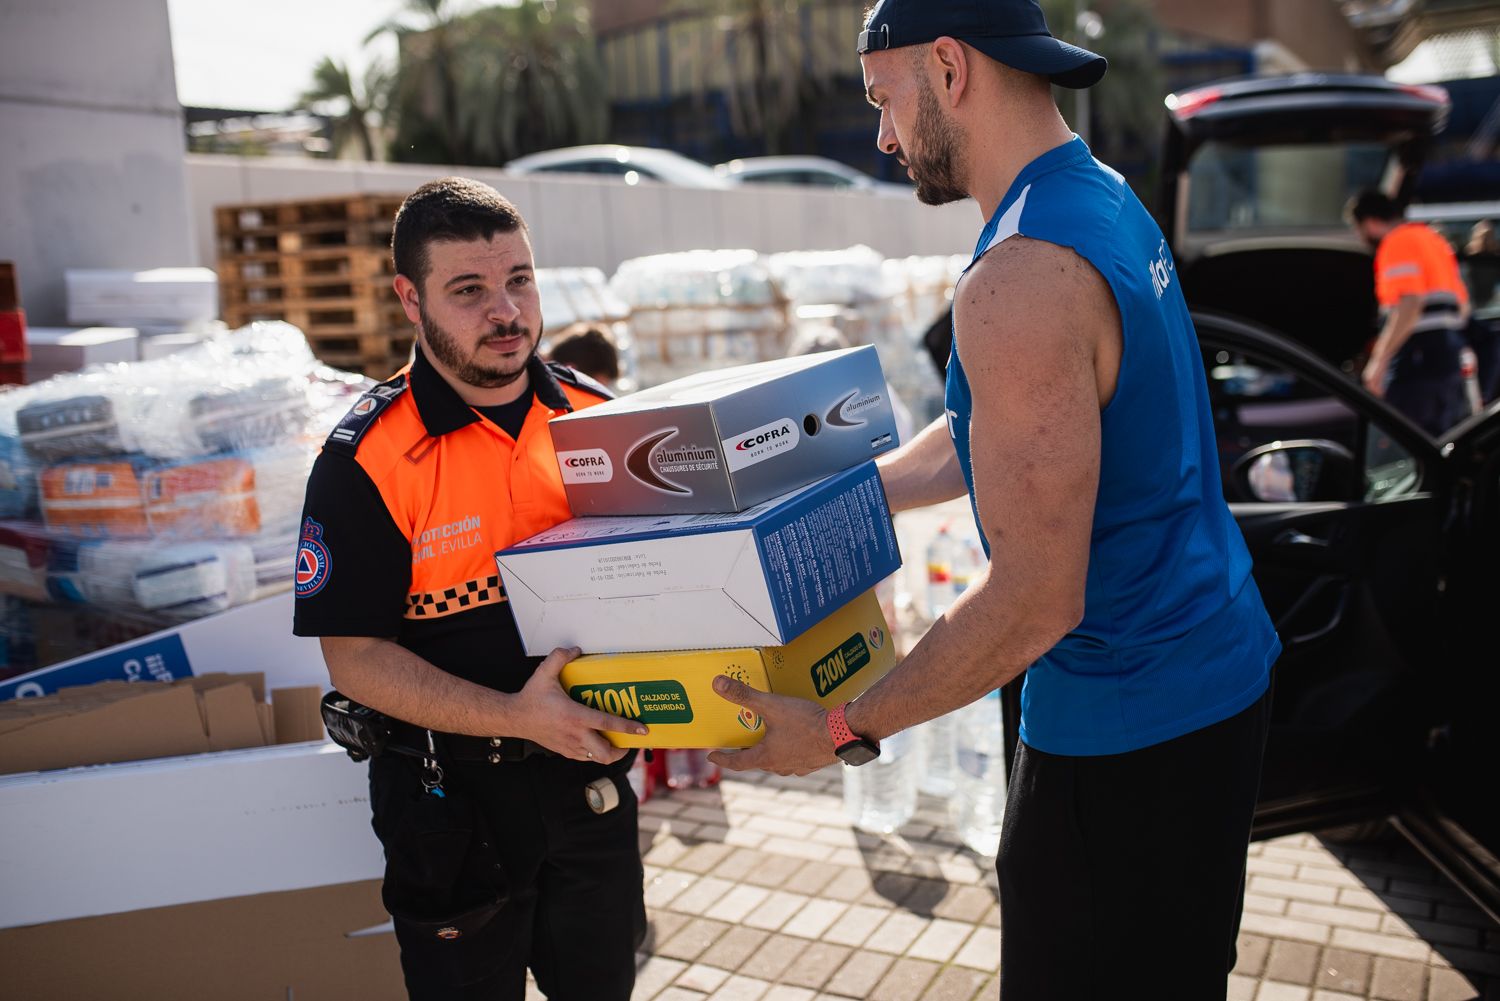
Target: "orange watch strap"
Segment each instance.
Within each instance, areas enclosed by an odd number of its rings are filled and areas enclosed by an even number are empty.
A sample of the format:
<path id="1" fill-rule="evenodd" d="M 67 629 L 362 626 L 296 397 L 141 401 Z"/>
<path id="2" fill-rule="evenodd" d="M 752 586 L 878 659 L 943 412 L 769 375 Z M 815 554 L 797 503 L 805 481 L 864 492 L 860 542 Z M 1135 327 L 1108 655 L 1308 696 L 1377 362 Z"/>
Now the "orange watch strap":
<path id="1" fill-rule="evenodd" d="M 848 704 L 846 701 L 828 712 L 826 717 L 828 730 L 832 738 L 835 750 L 859 739 L 848 727 L 845 716 Z"/>

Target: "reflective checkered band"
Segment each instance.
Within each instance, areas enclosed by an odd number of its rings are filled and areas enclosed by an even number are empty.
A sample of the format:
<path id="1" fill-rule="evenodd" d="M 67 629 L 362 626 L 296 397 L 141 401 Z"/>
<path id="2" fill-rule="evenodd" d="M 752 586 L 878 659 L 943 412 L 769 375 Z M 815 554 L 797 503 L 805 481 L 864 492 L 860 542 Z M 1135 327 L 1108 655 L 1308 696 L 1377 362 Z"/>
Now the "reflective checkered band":
<path id="1" fill-rule="evenodd" d="M 407 598 L 408 605 L 404 616 L 409 619 L 422 619 L 440 617 L 468 610 L 483 605 L 505 601 L 506 597 L 498 575 L 476 579 L 437 591 L 409 594 Z"/>

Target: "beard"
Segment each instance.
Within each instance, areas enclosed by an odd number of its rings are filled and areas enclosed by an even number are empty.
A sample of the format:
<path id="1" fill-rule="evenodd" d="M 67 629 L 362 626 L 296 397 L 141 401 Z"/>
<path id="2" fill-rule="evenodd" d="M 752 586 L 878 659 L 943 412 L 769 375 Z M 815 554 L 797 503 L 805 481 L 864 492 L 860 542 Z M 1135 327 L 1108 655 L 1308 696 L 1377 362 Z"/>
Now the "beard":
<path id="1" fill-rule="evenodd" d="M 919 94 L 912 149 L 907 151 L 907 162 L 916 186 L 916 198 L 923 203 L 936 206 L 961 200 L 970 197 L 960 177 L 959 162 L 962 135 L 958 126 L 943 114 L 930 83 L 925 83 Z"/>
<path id="2" fill-rule="evenodd" d="M 519 379 L 526 371 L 539 346 L 540 335 L 531 339 L 529 328 L 518 322 L 505 326 L 498 326 L 480 339 L 473 352 L 465 356 L 456 338 L 436 323 L 425 309 L 425 303 L 418 303 L 424 345 L 457 379 L 467 385 L 482 389 L 502 388 Z M 522 334 L 530 338 L 530 348 L 523 359 L 516 362 L 502 365 L 484 365 L 475 360 L 484 343 L 490 340 L 512 337 Z"/>

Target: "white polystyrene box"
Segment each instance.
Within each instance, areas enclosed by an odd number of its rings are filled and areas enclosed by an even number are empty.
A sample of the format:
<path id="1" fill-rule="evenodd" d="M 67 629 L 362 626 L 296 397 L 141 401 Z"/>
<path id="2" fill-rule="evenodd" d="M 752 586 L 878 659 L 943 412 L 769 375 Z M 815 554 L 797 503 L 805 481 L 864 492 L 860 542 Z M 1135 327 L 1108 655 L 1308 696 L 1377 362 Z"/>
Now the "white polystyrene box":
<path id="1" fill-rule="evenodd" d="M 193 324 L 216 319 L 219 312 L 218 278 L 213 269 L 200 268 L 159 268 L 146 270 L 70 269 L 65 272 L 68 322 L 76 324 L 159 325 Z"/>

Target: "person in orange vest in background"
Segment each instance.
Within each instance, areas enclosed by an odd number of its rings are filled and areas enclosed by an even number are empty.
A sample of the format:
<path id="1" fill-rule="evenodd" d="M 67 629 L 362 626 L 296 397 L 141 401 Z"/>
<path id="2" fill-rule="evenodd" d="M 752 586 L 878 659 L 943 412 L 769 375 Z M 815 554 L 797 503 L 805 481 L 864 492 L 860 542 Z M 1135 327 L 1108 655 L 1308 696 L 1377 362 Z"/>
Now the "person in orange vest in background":
<path id="1" fill-rule="evenodd" d="M 1433 436 L 1438 436 L 1468 415 L 1462 370 L 1463 331 L 1468 321 L 1469 300 L 1453 250 L 1442 236 L 1423 223 L 1405 221 L 1402 206 L 1380 191 L 1366 190 L 1357 194 L 1348 204 L 1347 215 L 1355 230 L 1374 250 L 1376 294 L 1384 319 L 1361 378 L 1368 391 L 1385 399 Z"/>

